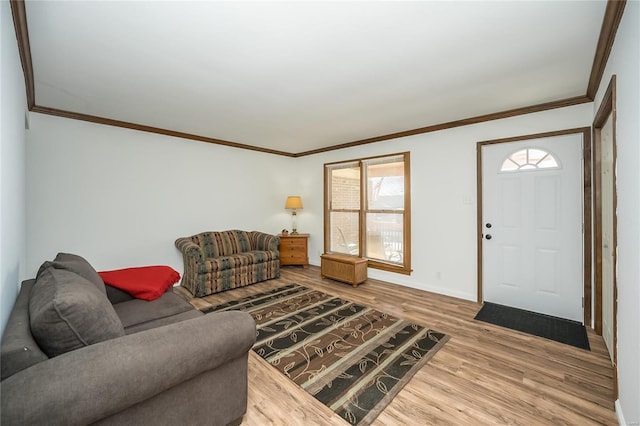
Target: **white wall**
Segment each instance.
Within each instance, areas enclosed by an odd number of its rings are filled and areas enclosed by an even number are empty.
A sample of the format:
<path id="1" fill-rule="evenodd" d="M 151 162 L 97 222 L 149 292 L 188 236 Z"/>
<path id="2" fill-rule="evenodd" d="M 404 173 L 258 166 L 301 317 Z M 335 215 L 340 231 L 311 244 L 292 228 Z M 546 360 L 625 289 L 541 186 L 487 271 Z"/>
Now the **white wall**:
<path id="1" fill-rule="evenodd" d="M 617 169 L 616 173 L 618 202 L 617 219 L 618 262 L 617 267 L 618 303 L 617 319 L 618 347 L 619 399 L 616 403 L 616 410 L 621 421 L 629 425 L 640 423 L 640 261 L 640 73 L 640 1 L 629 1 L 626 5 L 623 17 L 617 33 L 615 42 L 594 103 L 594 117 L 613 74 L 617 75 L 617 120 L 616 125 Z"/>
<path id="2" fill-rule="evenodd" d="M 476 299 L 476 143 L 483 140 L 578 127 L 588 126 L 592 118 L 592 104 L 577 106 L 415 136 L 295 159 L 37 114 L 32 115 L 27 147 L 28 271 L 32 276 L 40 264 L 60 251 L 75 252 L 85 256 L 98 270 L 148 264 L 168 264 L 182 271 L 181 256 L 173 244 L 175 238 L 205 230 L 218 230 L 231 228 L 258 229 L 274 233 L 290 226 L 290 217 L 282 206 L 287 195 L 302 195 L 304 207 L 298 214 L 298 231 L 311 234 L 309 254 L 311 263 L 318 265 L 323 248 L 323 163 L 401 151 L 411 151 L 412 187 L 412 253 L 413 273 L 409 276 L 370 269 L 370 277 L 471 300 Z"/>
<path id="3" fill-rule="evenodd" d="M 310 262 L 319 265 L 319 256 L 323 249 L 323 163 L 407 151 L 411 151 L 412 235 L 412 261 L 413 273 L 409 276 L 369 269 L 369 276 L 412 287 L 471 300 L 477 299 L 476 224 L 477 217 L 476 196 L 476 143 L 485 140 L 565 129 L 589 126 L 592 119 L 592 104 L 576 106 L 414 136 L 300 158 L 296 164 L 297 173 L 301 176 L 299 191 L 305 203 L 305 209 L 299 213 L 299 230 L 310 233 Z"/>
<path id="4" fill-rule="evenodd" d="M 9 2 L 4 0 L 0 3 L 1 29 L 1 41 L 0 96 L 1 100 L 0 113 L 1 121 L 0 142 L 0 185 L 1 189 L 0 206 L 0 336 L 3 333 L 7 320 L 16 298 L 20 282 L 24 277 L 25 249 L 26 245 L 24 185 L 25 163 L 25 124 L 26 100 L 24 79 L 20 62 Z"/>
<path id="5" fill-rule="evenodd" d="M 182 257 L 174 245 L 175 238 L 203 231 L 232 229 L 259 230 L 275 233 L 288 226 L 290 218 L 283 205 L 293 186 L 288 171 L 296 159 L 113 127 L 31 113 L 31 125 L 27 138 L 27 209 L 28 273 L 33 276 L 42 262 L 51 259 L 60 251 L 77 253 L 85 257 L 99 270 L 142 265 L 167 264 L 182 272 Z"/>

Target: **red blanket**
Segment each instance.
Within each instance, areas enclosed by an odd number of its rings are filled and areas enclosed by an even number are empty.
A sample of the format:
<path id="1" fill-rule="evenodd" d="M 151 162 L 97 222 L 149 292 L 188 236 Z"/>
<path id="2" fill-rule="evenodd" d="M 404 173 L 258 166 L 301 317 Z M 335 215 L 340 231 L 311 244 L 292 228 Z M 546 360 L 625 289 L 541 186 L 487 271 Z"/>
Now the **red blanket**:
<path id="1" fill-rule="evenodd" d="M 150 301 L 159 298 L 170 287 L 180 279 L 180 274 L 172 268 L 168 266 L 145 266 L 143 267 L 135 267 L 116 270 L 98 272 L 103 281 L 109 285 L 124 291 L 137 298 Z"/>

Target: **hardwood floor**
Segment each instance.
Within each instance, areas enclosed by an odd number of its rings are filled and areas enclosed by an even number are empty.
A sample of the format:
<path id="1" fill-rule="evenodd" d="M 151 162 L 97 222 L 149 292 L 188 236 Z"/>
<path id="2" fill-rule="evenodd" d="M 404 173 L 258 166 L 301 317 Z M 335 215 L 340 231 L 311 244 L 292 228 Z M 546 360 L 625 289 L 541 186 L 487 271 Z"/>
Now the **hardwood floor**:
<path id="1" fill-rule="evenodd" d="M 481 305 L 476 303 L 408 288 L 371 279 L 356 288 L 320 277 L 319 268 L 312 266 L 307 269 L 296 267 L 283 267 L 280 278 L 200 299 L 190 299 L 195 307 L 212 305 L 294 282 L 351 300 L 426 325 L 452 337 L 426 366 L 422 368 L 378 417 L 373 425 L 424 425 L 441 424 L 470 425 L 487 424 L 532 425 L 536 424 L 617 425 L 613 404 L 613 371 L 602 338 L 589 329 L 588 334 L 591 352 L 473 320 Z M 251 351 L 249 359 L 248 409 L 243 425 L 346 425 L 343 420 L 300 388 L 288 380 Z M 180 294 L 188 294 L 181 287 Z"/>

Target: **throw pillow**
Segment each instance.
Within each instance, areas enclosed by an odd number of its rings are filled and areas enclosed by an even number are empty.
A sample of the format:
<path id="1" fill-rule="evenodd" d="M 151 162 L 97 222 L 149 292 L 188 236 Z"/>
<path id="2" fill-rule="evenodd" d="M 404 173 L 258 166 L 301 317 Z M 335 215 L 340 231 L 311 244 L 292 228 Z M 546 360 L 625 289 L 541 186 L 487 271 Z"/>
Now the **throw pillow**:
<path id="1" fill-rule="evenodd" d="M 171 286 L 180 280 L 180 274 L 172 268 L 168 266 L 144 266 L 108 271 L 102 271 L 98 273 L 105 283 L 128 293 L 137 298 L 150 301 L 161 297 Z"/>
<path id="2" fill-rule="evenodd" d="M 30 295 L 29 310 L 31 332 L 41 348 L 50 358 L 79 348 L 125 335 L 124 328 L 113 307 L 106 297 L 88 280 L 70 271 L 49 266 L 40 271 Z"/>
<path id="3" fill-rule="evenodd" d="M 67 253 L 58 253 L 53 262 L 44 262 L 35 278 L 37 278 L 43 270 L 50 266 L 52 266 L 57 269 L 63 269 L 77 274 L 93 283 L 102 293 L 106 295 L 106 289 L 103 281 L 89 262 L 82 257 L 78 255 Z"/>

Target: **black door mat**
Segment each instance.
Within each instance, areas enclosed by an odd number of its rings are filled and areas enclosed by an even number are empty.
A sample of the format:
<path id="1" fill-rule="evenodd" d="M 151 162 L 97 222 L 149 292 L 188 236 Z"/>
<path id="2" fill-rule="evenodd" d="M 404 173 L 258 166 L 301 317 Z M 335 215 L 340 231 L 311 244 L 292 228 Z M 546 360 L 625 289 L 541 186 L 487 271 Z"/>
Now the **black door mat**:
<path id="1" fill-rule="evenodd" d="M 474 319 L 545 338 L 590 351 L 589 343 L 585 327 L 578 322 L 506 306 L 485 302 L 483 306 Z"/>

